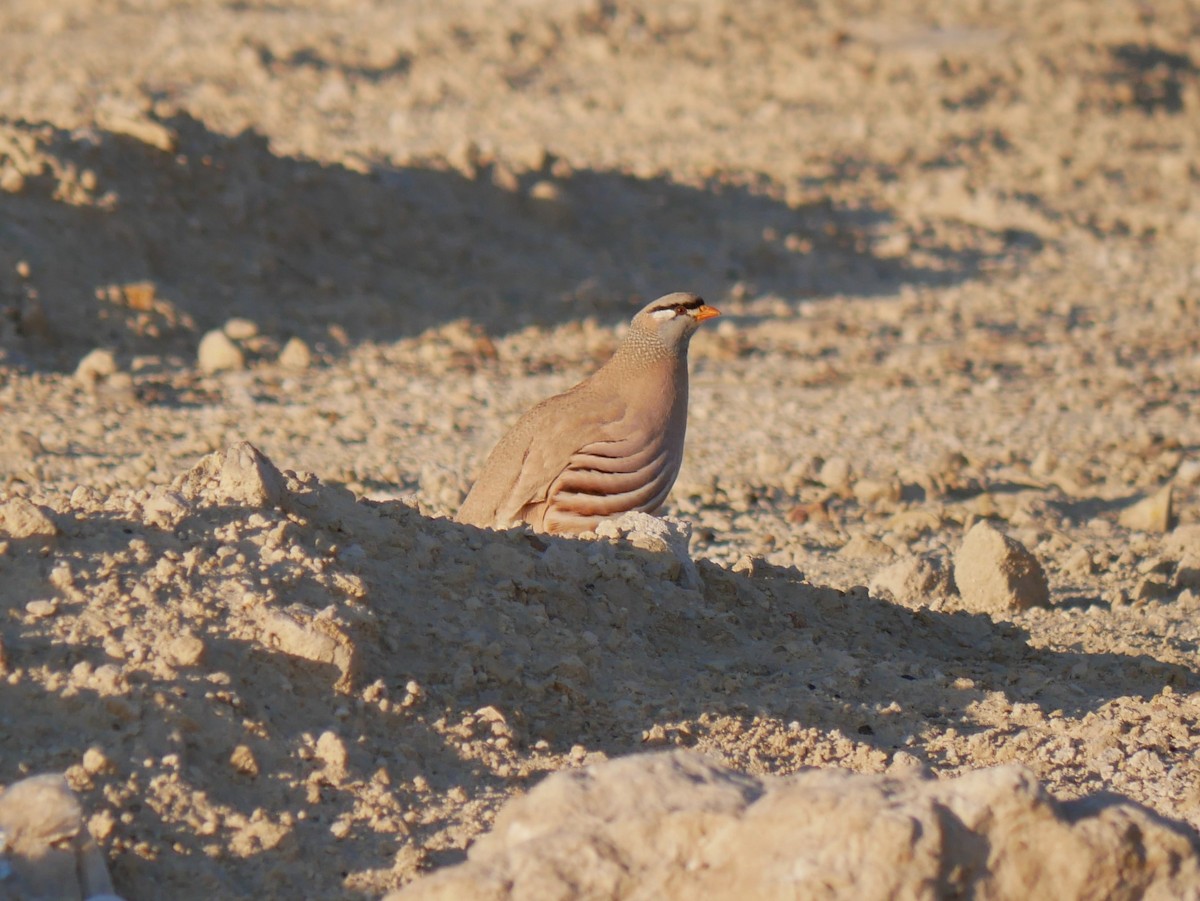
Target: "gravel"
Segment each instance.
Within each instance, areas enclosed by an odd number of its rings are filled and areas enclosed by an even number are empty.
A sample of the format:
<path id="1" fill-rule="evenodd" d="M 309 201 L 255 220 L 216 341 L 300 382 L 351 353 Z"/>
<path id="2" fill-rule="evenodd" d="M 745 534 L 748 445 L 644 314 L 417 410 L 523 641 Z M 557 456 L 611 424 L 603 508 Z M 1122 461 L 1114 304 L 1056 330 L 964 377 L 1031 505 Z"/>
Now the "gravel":
<path id="1" fill-rule="evenodd" d="M 247 2 L 217 7 L 158 0 L 83 8 L 66 0 L 10 0 L 0 11 L 0 744 L 0 786 L 40 773 L 64 773 L 122 897 L 377 897 L 462 860 L 502 807 L 546 775 L 650 750 L 689 749 L 754 780 L 828 767 L 870 775 L 927 771 L 941 782 L 1016 763 L 1061 803 L 1111 791 L 1191 830 L 1198 828 L 1200 424 L 1194 415 L 1200 375 L 1199 43 L 1188 4 L 797 4 L 782 2 Z M 586 543 L 477 532 L 449 522 L 487 451 L 521 412 L 601 365 L 639 305 L 671 290 L 696 291 L 725 314 L 693 342 L 688 448 L 663 535 L 625 527 Z M 957 575 L 956 554 L 987 523 L 1036 558 L 1046 585 L 981 612 Z M 220 340 L 233 367 L 197 363 L 202 340 Z"/>

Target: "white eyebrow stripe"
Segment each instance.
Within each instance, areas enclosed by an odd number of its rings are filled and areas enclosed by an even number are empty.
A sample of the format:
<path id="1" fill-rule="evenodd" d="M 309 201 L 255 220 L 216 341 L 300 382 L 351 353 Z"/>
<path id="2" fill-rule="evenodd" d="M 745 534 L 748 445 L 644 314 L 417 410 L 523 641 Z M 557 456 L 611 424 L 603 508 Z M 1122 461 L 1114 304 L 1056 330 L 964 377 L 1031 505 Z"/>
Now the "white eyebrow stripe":
<path id="1" fill-rule="evenodd" d="M 677 314 L 673 308 L 665 308 L 652 311 L 651 316 L 656 319 L 664 320 L 672 318 Z"/>

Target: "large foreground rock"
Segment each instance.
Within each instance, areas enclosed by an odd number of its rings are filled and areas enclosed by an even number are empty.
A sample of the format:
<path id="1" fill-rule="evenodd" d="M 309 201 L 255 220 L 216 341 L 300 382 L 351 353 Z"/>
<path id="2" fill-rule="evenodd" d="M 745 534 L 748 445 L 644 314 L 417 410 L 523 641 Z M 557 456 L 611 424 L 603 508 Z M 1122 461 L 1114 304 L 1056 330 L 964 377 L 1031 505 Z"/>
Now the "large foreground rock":
<path id="1" fill-rule="evenodd" d="M 836 769 L 809 770 L 790 777 L 759 779 L 730 771 L 699 755 L 680 751 L 632 756 L 594 767 L 555 774 L 501 812 L 492 832 L 471 849 L 468 862 L 436 874 L 388 896 L 388 901 L 520 899 L 858 899 L 970 897 L 993 899 L 1200 898 L 1200 860 L 1194 834 L 1127 800 L 1112 796 L 1059 803 L 1047 794 L 1029 771 L 1016 765 L 978 771 L 953 780 L 938 781 L 918 776 L 867 776 Z"/>
<path id="2" fill-rule="evenodd" d="M 122 901 L 114 895 L 104 857 L 83 824 L 80 805 L 63 777 L 57 774 L 45 774 L 26 778 L 0 791 L 0 901 L 41 901 L 47 899 L 98 901 Z"/>

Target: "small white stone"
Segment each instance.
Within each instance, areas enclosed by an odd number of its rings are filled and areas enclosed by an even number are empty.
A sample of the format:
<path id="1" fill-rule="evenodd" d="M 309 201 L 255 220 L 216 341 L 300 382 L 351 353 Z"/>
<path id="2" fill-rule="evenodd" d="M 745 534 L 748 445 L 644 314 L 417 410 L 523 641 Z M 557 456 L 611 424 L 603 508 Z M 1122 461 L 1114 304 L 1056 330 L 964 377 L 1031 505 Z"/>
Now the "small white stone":
<path id="1" fill-rule="evenodd" d="M 859 503 L 865 506 L 896 503 L 900 500 L 902 491 L 900 482 L 895 479 L 860 479 L 854 483 L 853 490 L 854 496 Z"/>
<path id="2" fill-rule="evenodd" d="M 177 667 L 189 667 L 198 664 L 203 658 L 205 650 L 205 642 L 193 633 L 185 631 L 167 641 L 163 648 L 163 653 L 168 662 Z"/>
<path id="3" fill-rule="evenodd" d="M 295 371 L 300 371 L 308 368 L 312 362 L 312 354 L 306 342 L 297 337 L 292 337 L 287 342 L 280 353 L 278 360 L 279 364 L 284 368 Z"/>
<path id="4" fill-rule="evenodd" d="M 819 471 L 818 480 L 827 488 L 842 496 L 848 496 L 851 491 L 851 483 L 853 472 L 851 465 L 845 458 L 835 457 L 824 462 Z"/>
<path id="5" fill-rule="evenodd" d="M 238 744 L 233 750 L 229 759 L 230 764 L 239 772 L 247 776 L 256 777 L 260 771 L 260 766 L 251 749 L 246 744 Z"/>
<path id="6" fill-rule="evenodd" d="M 99 380 L 115 374 L 118 370 L 116 360 L 112 351 L 104 348 L 97 348 L 85 355 L 77 366 L 74 374 L 76 379 L 86 385 L 90 385 Z"/>
<path id="7" fill-rule="evenodd" d="M 34 600 L 26 603 L 25 608 L 28 613 L 36 618 L 46 618 L 56 614 L 58 607 L 56 602 L 51 600 Z"/>
<path id="8" fill-rule="evenodd" d="M 1176 473 L 1175 478 L 1181 485 L 1193 485 L 1200 484 L 1200 459 L 1189 459 L 1181 462 Z"/>
<path id="9" fill-rule="evenodd" d="M 103 750 L 95 746 L 91 746 L 84 753 L 81 761 L 83 769 L 89 774 L 94 775 L 103 772 L 109 768 L 110 762 Z"/>
<path id="10" fill-rule="evenodd" d="M 335 732 L 327 730 L 320 735 L 317 741 L 315 750 L 317 758 L 324 762 L 327 773 L 335 783 L 345 777 L 348 759 L 347 749 L 342 739 Z"/>
<path id="11" fill-rule="evenodd" d="M 259 335 L 259 328 L 257 324 L 251 320 L 244 318 L 232 318 L 226 322 L 223 328 L 224 333 L 231 339 L 235 341 L 244 341 Z"/>
<path id="12" fill-rule="evenodd" d="M 228 370 L 239 370 L 245 368 L 245 357 L 240 348 L 221 330 L 214 330 L 207 333 L 200 342 L 198 349 L 198 365 L 202 371 L 209 374 Z"/>

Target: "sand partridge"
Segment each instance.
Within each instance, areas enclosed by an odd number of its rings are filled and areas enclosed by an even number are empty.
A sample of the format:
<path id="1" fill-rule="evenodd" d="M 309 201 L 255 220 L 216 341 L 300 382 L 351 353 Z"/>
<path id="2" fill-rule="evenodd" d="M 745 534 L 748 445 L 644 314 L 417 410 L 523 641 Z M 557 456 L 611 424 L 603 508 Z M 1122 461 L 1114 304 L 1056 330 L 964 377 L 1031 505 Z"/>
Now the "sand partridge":
<path id="1" fill-rule="evenodd" d="M 678 474 L 682 460 L 687 414 L 688 392 L 687 352 L 690 339 L 700 323 L 720 313 L 693 294 L 675 293 L 657 299 L 634 316 L 629 331 L 611 359 L 587 379 L 567 391 L 543 401 L 525 413 L 493 449 L 458 514 L 457 521 L 481 527 L 505 528 L 523 521 L 542 532 L 571 534 L 593 529 L 600 520 L 630 511 L 654 512 L 663 504 Z"/>

